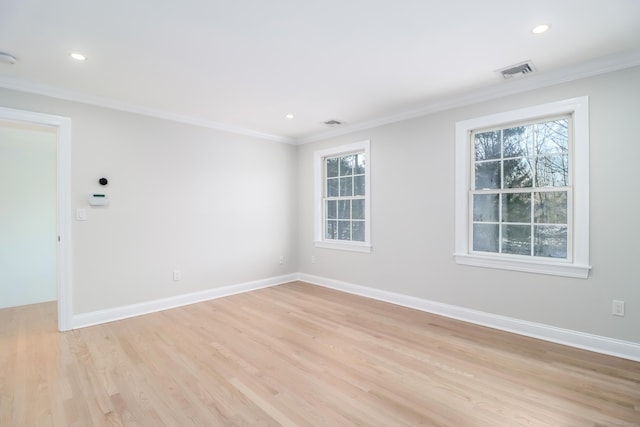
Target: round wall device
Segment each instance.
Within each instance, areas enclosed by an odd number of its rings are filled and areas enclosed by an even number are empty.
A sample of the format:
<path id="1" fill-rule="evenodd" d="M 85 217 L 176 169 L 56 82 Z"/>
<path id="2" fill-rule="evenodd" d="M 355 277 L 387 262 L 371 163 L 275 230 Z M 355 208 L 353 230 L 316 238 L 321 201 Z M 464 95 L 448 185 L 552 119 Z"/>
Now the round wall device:
<path id="1" fill-rule="evenodd" d="M 8 53 L 2 52 L 0 52 L 0 63 L 11 64 L 15 64 L 16 62 L 16 58 L 15 56 Z"/>
<path id="2" fill-rule="evenodd" d="M 108 184 L 108 180 L 104 177 L 99 179 L 99 184 L 103 186 L 106 186 Z"/>

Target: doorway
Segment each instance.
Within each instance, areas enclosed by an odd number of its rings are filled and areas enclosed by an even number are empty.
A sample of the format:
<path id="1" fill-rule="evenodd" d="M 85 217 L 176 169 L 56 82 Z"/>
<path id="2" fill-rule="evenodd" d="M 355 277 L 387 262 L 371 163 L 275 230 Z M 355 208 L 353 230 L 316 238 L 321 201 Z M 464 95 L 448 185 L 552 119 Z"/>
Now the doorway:
<path id="1" fill-rule="evenodd" d="M 57 132 L 55 128 L 15 122 L 0 121 L 0 205 L 0 304 L 0 308 L 13 307 L 57 300 L 56 268 L 57 258 L 56 248 L 57 244 L 57 173 L 56 169 L 57 149 Z"/>
<path id="2" fill-rule="evenodd" d="M 70 118 L 0 107 L 0 130 L 2 155 L 3 179 L 13 183 L 3 185 L 2 223 L 0 232 L 3 236 L 0 252 L 3 268 L 0 276 L 3 288 L 0 292 L 0 296 L 3 300 L 2 307 L 57 300 L 58 310 L 58 330 L 64 331 L 72 328 L 71 294 L 70 207 L 70 154 L 71 122 Z"/>

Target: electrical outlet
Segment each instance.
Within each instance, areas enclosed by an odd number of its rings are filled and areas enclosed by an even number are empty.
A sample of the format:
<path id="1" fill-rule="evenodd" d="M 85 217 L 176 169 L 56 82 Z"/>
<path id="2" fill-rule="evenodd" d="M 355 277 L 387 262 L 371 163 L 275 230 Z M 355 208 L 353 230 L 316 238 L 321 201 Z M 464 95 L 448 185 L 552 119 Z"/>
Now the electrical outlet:
<path id="1" fill-rule="evenodd" d="M 612 315 L 619 316 L 624 316 L 625 314 L 625 301 L 613 300 L 612 303 Z"/>
<path id="2" fill-rule="evenodd" d="M 174 270 L 173 273 L 173 280 L 176 281 L 180 281 L 181 279 L 181 271 L 179 270 Z"/>
<path id="3" fill-rule="evenodd" d="M 282 254 L 279 258 L 279 264 L 281 264 L 281 265 L 285 263 L 285 258 Z"/>
<path id="4" fill-rule="evenodd" d="M 316 256 L 314 255 L 312 256 L 311 257 L 311 263 L 314 264 L 316 263 Z"/>

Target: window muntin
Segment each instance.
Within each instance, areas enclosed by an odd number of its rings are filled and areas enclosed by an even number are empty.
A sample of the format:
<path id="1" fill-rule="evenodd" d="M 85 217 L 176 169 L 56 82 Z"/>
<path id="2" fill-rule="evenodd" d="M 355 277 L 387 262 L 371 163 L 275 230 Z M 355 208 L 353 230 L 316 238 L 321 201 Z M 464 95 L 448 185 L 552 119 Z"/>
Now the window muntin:
<path id="1" fill-rule="evenodd" d="M 568 235 L 570 228 L 571 211 L 569 202 L 571 193 L 569 159 L 571 132 L 571 115 L 562 116 L 491 129 L 472 131 L 470 141 L 473 159 L 470 196 L 471 214 L 471 251 L 570 260 L 571 254 Z"/>
<path id="2" fill-rule="evenodd" d="M 324 239 L 329 240 L 352 241 L 365 242 L 365 185 L 366 157 L 363 151 L 332 157 L 327 157 L 323 159 L 325 181 L 323 202 L 324 212 Z"/>

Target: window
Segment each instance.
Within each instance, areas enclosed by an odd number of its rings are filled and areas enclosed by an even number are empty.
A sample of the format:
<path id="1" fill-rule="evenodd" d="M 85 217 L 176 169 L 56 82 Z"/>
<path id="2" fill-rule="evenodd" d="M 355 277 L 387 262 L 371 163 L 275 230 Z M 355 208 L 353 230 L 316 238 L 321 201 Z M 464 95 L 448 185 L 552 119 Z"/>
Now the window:
<path id="1" fill-rule="evenodd" d="M 361 142 L 320 151 L 315 153 L 316 208 L 315 219 L 315 244 L 319 247 L 365 252 L 370 252 L 370 210 L 369 173 L 370 169 L 369 146 L 369 141 Z"/>
<path id="2" fill-rule="evenodd" d="M 532 123 L 513 124 L 506 128 L 471 132 L 473 159 L 470 208 L 471 216 L 471 252 L 501 253 L 567 259 L 571 256 L 568 246 L 568 230 L 571 217 L 571 207 L 568 203 L 571 188 L 568 157 L 569 148 L 570 117 L 566 116 Z"/>
<path id="3" fill-rule="evenodd" d="M 588 99 L 584 97 L 470 120 L 458 123 L 456 129 L 456 262 L 463 264 L 586 278 L 589 270 L 588 253 Z"/>

